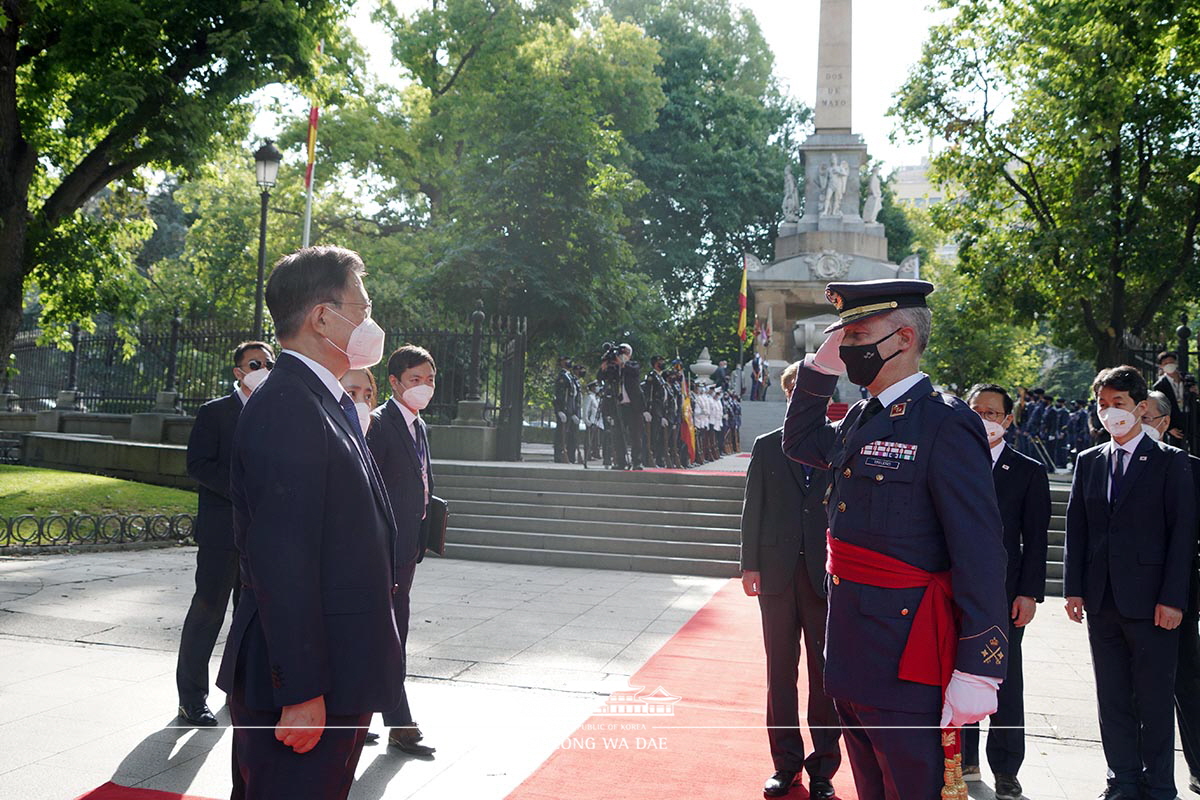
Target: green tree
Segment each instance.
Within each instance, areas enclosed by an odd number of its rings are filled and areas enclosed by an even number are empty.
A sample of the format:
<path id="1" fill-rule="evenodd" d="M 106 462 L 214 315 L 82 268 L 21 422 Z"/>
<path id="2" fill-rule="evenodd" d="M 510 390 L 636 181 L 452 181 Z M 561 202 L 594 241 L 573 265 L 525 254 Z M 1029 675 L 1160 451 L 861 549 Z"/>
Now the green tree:
<path id="1" fill-rule="evenodd" d="M 618 19 L 638 23 L 658 45 L 662 57 L 656 68 L 666 97 L 653 127 L 628 136 L 638 155 L 633 171 L 648 189 L 631 214 L 629 233 L 639 267 L 662 284 L 665 296 L 678 305 L 705 315 L 710 300 L 723 304 L 728 271 L 740 269 L 742 252 L 769 253 L 780 221 L 780 202 L 785 165 L 798 163 L 799 132 L 809 119 L 809 111 L 783 94 L 774 75 L 774 57 L 751 11 L 733 8 L 727 0 L 606 0 L 604 7 Z M 736 310 L 736 286 L 731 300 Z"/>
<path id="2" fill-rule="evenodd" d="M 942 8 L 953 9 L 951 20 L 932 28 L 922 56 L 899 93 L 895 111 L 910 134 L 940 138 L 949 144 L 932 162 L 940 179 L 963 190 L 957 201 L 939 207 L 938 223 L 958 236 L 961 272 L 970 279 L 970 291 L 1005 309 L 1012 320 L 1028 324 L 1041 314 L 1059 346 L 1094 355 L 1097 367 L 1119 361 L 1126 336 L 1163 339 L 1180 307 L 1200 294 L 1200 269 L 1195 240 L 1200 217 L 1200 129 L 1200 8 L 1193 3 L 1152 0 L 1072 0 L 996 3 L 989 0 L 941 0 Z"/>
<path id="3" fill-rule="evenodd" d="M 279 80 L 302 81 L 311 77 L 318 42 L 324 37 L 336 43 L 335 25 L 348 4 L 345 0 L 300 0 L 288 3 L 211 0 L 130 3 L 123 0 L 5 0 L 0 6 L 0 354 L 8 352 L 19 325 L 26 283 L 36 284 L 46 321 L 62 323 L 100 310 L 113 310 L 137 301 L 134 236 L 148 237 L 149 230 L 125 223 L 128 214 L 102 214 L 88 204 L 109 184 L 128 184 L 136 190 L 147 167 L 187 172 L 209 156 L 215 135 L 246 125 L 244 98 L 257 88 Z"/>
<path id="4" fill-rule="evenodd" d="M 627 210 L 644 189 L 630 172 L 627 133 L 649 127 L 663 99 L 654 70 L 656 45 L 634 26 L 602 17 L 581 24 L 573 15 L 576 3 L 559 0 L 479 3 L 457 0 L 405 15 L 388 5 L 379 14 L 395 38 L 393 52 L 410 83 L 402 89 L 374 86 L 362 100 L 349 97 L 326 113 L 320 135 L 324 181 L 354 181 L 371 210 L 352 239 L 376 269 L 372 291 L 383 313 L 407 314 L 415 298 L 428 315 L 461 319 L 481 297 L 489 312 L 528 316 L 534 348 L 582 349 L 599 345 L 590 337 L 618 327 L 630 309 L 661 310 L 654 286 L 648 291 L 622 230 L 628 223 Z M 283 141 L 296 141 L 304 134 L 298 125 Z M 318 212 L 316 225 L 328 220 Z"/>

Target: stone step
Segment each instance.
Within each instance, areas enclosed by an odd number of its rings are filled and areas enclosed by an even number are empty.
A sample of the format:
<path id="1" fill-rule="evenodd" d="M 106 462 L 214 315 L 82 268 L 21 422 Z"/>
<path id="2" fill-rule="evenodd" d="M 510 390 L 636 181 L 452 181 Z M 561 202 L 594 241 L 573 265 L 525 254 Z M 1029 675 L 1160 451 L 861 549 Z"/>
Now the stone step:
<path id="1" fill-rule="evenodd" d="M 463 474 L 444 474 L 434 471 L 435 481 L 439 491 L 443 487 L 469 488 L 483 486 L 501 489 L 567 493 L 583 492 L 626 496 L 630 495 L 676 497 L 694 497 L 741 501 L 744 493 L 744 485 L 697 485 L 669 483 L 661 483 L 651 480 L 638 482 L 622 481 L 598 481 L 593 479 L 565 478 L 558 474 L 533 477 L 515 476 L 482 476 Z"/>
<path id="2" fill-rule="evenodd" d="M 1053 604 L 1051 613 L 1059 613 L 1061 606 L 1053 602 L 1056 600 L 1061 600 L 1063 596 L 1063 589 L 1064 585 L 1062 579 L 1051 579 L 1047 578 L 1045 594 L 1047 606 Z"/>
<path id="3" fill-rule="evenodd" d="M 570 506 L 598 509 L 615 508 L 632 508 L 644 510 L 691 512 L 718 514 L 741 514 L 741 500 L 715 500 L 703 498 L 603 494 L 575 492 L 549 492 L 493 488 L 481 486 L 471 487 L 448 487 L 444 492 L 440 485 L 435 486 L 436 493 L 448 500 L 477 500 L 531 505 Z"/>
<path id="4" fill-rule="evenodd" d="M 691 541 L 681 541 L 607 537 L 565 534 L 551 534 L 523 531 L 452 528 L 447 531 L 447 541 L 462 544 L 573 552 L 599 552 L 628 556 L 648 556 L 697 560 L 738 561 L 740 549 L 736 543 L 699 543 Z"/>
<path id="5" fill-rule="evenodd" d="M 636 524 L 588 520 L 570 520 L 515 516 L 482 515 L 452 512 L 450 521 L 456 529 L 510 531 L 543 534 L 561 534 L 612 540 L 651 540 L 693 543 L 709 543 L 737 546 L 740 542 L 740 530 L 736 528 L 714 528 L 660 524 Z"/>
<path id="6" fill-rule="evenodd" d="M 434 459 L 433 464 L 434 476 L 456 475 L 483 476 L 495 478 L 509 477 L 576 480 L 610 483 L 644 484 L 648 482 L 663 485 L 714 486 L 732 486 L 740 488 L 745 484 L 744 468 L 736 474 L 698 469 L 675 471 L 659 471 L 655 470 L 627 471 L 606 469 L 598 462 L 589 462 L 592 466 L 586 469 L 578 465 L 540 464 L 528 464 L 521 462 L 498 462 L 483 464 L 473 462 L 441 461 Z M 741 465 L 731 463 L 731 467 Z"/>
<path id="7" fill-rule="evenodd" d="M 462 544 L 447 542 L 446 557 L 545 566 L 557 566 L 596 569 L 607 569 L 727 578 L 736 577 L 739 573 L 739 562 L 672 557 L 635 555 L 604 552 L 567 551 L 548 549 L 534 549 L 486 545 Z"/>
<path id="8" fill-rule="evenodd" d="M 740 530 L 740 515 L 673 511 L 649 510 L 609 507 L 601 509 L 568 505 L 532 505 L 469 499 L 455 497 L 450 508 L 451 519 L 457 519 L 459 513 L 492 517 L 518 517 L 530 519 L 562 520 L 564 525 L 570 526 L 579 521 L 595 521 L 623 524 L 672 525 L 681 529 L 694 528 L 712 528 Z"/>

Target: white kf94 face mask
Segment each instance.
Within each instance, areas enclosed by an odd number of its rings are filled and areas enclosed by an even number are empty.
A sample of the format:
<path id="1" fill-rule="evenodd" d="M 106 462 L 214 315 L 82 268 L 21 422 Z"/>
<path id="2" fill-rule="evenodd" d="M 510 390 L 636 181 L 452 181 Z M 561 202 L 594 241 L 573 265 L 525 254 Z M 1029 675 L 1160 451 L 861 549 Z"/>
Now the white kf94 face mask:
<path id="1" fill-rule="evenodd" d="M 419 411 L 424 409 L 430 401 L 435 391 L 434 387 L 424 384 L 420 384 L 409 388 L 403 392 L 401 398 L 405 405 L 412 409 Z"/>
<path id="2" fill-rule="evenodd" d="M 385 331 L 369 316 L 355 327 L 348 340 L 346 348 L 342 349 L 327 337 L 325 337 L 334 347 L 347 356 L 350 369 L 366 369 L 374 366 L 380 362 L 384 351 Z M 347 322 L 351 321 L 331 308 L 330 312 Z"/>
<path id="3" fill-rule="evenodd" d="M 1109 434 L 1115 438 L 1124 436 L 1133 430 L 1138 421 L 1132 413 L 1121 409 L 1109 407 L 1098 411 L 1098 416 L 1102 424 Z"/>

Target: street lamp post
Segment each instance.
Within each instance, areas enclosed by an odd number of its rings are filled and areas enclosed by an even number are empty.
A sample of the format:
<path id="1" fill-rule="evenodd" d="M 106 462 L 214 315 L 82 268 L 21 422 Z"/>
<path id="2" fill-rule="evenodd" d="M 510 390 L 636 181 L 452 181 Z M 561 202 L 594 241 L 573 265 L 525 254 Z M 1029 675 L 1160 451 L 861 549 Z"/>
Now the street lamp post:
<path id="1" fill-rule="evenodd" d="M 261 189 L 261 208 L 260 229 L 253 331 L 254 338 L 259 340 L 263 338 L 264 284 L 266 251 L 267 214 L 271 189 L 275 184 L 282 155 L 269 138 L 254 154 L 256 165 L 256 176 L 258 185 Z"/>

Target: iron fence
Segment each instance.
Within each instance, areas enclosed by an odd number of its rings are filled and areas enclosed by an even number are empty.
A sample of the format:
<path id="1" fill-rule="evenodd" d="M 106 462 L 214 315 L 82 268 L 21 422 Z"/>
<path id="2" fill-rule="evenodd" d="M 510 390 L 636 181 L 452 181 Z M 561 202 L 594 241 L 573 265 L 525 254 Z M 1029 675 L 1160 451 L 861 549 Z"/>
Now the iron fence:
<path id="1" fill-rule="evenodd" d="M 192 514 L 182 513 L 173 515 L 149 514 L 119 515 L 115 514 L 93 515 L 54 515 L 43 517 L 24 515 L 13 517 L 0 517 L 0 547 L 30 547 L 147 542 L 189 542 L 195 518 Z"/>
<path id="2" fill-rule="evenodd" d="M 105 325 L 90 333 L 72 327 L 70 351 L 38 343 L 39 331 L 28 321 L 17 337 L 12 350 L 11 369 L 3 371 L 3 393 L 13 395 L 24 410 L 53 409 L 60 390 L 76 390 L 87 411 L 126 414 L 151 410 L 160 391 L 177 392 L 179 412 L 194 413 L 202 403 L 230 392 L 234 385 L 231 355 L 238 343 L 252 338 L 249 330 L 222 327 L 213 321 L 174 321 L 170 326 L 141 325 L 123 332 Z M 447 424 L 455 418 L 458 400 L 482 399 L 487 422 L 509 428 L 508 420 L 521 420 L 521 410 L 509 415 L 507 408 L 522 409 L 526 327 L 524 318 L 485 316 L 480 307 L 462 329 L 398 328 L 386 330 L 390 349 L 410 342 L 428 349 L 438 365 L 437 392 L 423 415 L 431 424 Z M 389 394 L 386 360 L 373 369 L 383 396 Z M 519 431 L 514 449 L 519 454 Z"/>

